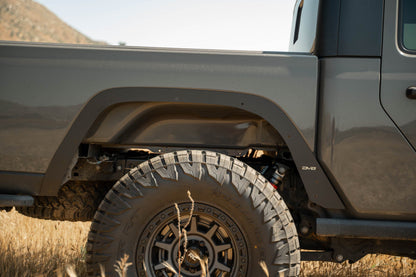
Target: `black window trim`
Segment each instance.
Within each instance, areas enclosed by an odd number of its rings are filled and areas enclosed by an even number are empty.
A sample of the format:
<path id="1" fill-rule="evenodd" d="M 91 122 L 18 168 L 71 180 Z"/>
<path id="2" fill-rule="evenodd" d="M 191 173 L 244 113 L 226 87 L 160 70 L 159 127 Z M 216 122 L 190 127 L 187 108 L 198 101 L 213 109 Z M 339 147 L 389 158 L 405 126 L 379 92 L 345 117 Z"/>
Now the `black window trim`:
<path id="1" fill-rule="evenodd" d="M 399 0 L 398 11 L 398 22 L 397 26 L 398 30 L 397 43 L 401 51 L 402 51 L 408 54 L 415 55 L 416 55 L 416 49 L 414 50 L 406 48 L 403 42 L 404 41 L 403 26 L 404 25 L 403 22 L 402 18 L 403 14 L 403 1 L 405 0 Z"/>

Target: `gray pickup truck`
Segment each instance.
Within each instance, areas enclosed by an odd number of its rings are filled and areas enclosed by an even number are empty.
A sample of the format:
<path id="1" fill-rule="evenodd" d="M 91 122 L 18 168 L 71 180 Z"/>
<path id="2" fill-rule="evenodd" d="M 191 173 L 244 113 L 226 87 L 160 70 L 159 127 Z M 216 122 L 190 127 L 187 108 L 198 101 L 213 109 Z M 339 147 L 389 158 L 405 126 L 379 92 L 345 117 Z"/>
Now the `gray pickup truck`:
<path id="1" fill-rule="evenodd" d="M 130 276 L 175 276 L 169 268 L 180 269 L 183 276 L 201 276 L 201 266 L 195 255 L 207 260 L 210 276 L 263 276 L 259 261 L 265 261 L 271 276 L 296 276 L 300 274 L 300 260 L 356 261 L 370 252 L 416 257 L 416 0 L 297 0 L 295 8 L 289 52 L 229 51 L 45 44 L 0 42 L 0 206 L 4 209 L 15 207 L 19 212 L 34 217 L 57 220 L 92 221 L 87 247 L 87 262 L 91 276 L 99 273 L 99 264 L 103 264 L 110 277 L 115 262 L 126 253 L 134 265 L 129 271 Z M 196 203 L 192 204 L 186 193 L 189 189 Z M 175 202 L 182 216 L 179 220 Z"/>

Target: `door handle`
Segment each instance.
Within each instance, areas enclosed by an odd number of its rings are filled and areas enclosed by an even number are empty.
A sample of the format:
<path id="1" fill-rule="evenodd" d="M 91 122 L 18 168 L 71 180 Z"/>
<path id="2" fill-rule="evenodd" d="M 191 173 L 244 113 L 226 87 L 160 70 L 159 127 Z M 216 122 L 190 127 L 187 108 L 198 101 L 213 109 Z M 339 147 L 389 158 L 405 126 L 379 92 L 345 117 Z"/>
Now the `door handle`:
<path id="1" fill-rule="evenodd" d="M 412 99 L 416 99 L 416 87 L 414 86 L 410 86 L 412 87 L 408 87 L 406 91 L 406 94 L 407 98 Z"/>

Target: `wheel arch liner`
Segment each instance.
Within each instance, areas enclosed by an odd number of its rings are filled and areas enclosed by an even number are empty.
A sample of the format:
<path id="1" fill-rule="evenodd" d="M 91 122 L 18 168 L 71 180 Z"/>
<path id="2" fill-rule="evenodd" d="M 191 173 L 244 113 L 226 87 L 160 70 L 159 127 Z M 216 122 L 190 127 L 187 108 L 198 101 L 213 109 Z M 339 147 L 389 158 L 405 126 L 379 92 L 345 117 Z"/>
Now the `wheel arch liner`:
<path id="1" fill-rule="evenodd" d="M 202 148 L 223 149 L 244 149 L 259 147 L 272 150 L 279 146 L 285 146 L 284 141 L 274 127 L 258 116 L 241 109 L 225 106 L 189 103 L 155 102 L 136 102 L 114 105 L 106 109 L 94 123 L 83 142 L 87 144 L 97 144 L 111 147 L 120 145 L 125 146 L 144 146 L 148 147 L 175 146 L 175 148 L 189 148 L 194 147 L 198 149 Z"/>
<path id="2" fill-rule="evenodd" d="M 161 102 L 203 104 L 227 106 L 241 109 L 259 116 L 265 120 L 279 132 L 289 148 L 311 201 L 325 208 L 336 209 L 344 209 L 344 206 L 300 132 L 284 111 L 278 105 L 263 97 L 247 93 L 199 89 L 177 88 L 137 87 L 124 87 L 107 89 L 97 94 L 88 101 L 75 119 L 52 159 L 43 180 L 40 195 L 55 195 L 59 189 L 71 167 L 73 158 L 77 155 L 78 148 L 99 115 L 108 107 L 119 104 L 137 102 Z"/>

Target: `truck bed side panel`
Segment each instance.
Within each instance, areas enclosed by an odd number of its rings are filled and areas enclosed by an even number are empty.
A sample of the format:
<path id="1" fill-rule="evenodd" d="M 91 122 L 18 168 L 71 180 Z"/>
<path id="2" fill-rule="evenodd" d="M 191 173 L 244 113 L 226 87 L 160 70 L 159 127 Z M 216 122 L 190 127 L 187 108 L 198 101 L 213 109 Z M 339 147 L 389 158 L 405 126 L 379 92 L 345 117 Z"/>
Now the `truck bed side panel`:
<path id="1" fill-rule="evenodd" d="M 194 50 L 162 49 L 72 47 L 62 46 L 16 44 L 4 43 L 0 47 L 0 123 L 0 152 L 2 156 L 0 171 L 45 172 L 53 155 L 64 137 L 72 121 L 85 103 L 93 96 L 99 92 L 112 87 L 166 87 L 191 88 L 236 91 L 250 93 L 266 97 L 281 107 L 289 116 L 302 133 L 309 146 L 313 151 L 314 141 L 317 82 L 317 58 L 309 55 L 266 54 L 259 52 L 229 52 Z"/>

